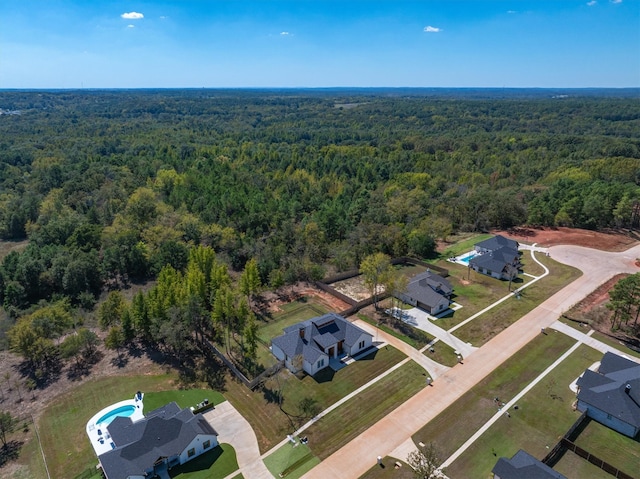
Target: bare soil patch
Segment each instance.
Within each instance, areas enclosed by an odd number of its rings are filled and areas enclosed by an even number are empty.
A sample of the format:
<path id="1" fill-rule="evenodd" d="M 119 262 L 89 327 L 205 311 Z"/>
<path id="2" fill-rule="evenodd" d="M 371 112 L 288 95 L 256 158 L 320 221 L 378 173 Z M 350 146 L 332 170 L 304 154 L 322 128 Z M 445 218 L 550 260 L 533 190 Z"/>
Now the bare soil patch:
<path id="1" fill-rule="evenodd" d="M 306 282 L 301 282 L 291 286 L 287 286 L 282 288 L 275 292 L 266 292 L 260 295 L 258 302 L 258 310 L 272 313 L 282 311 L 282 305 L 289 303 L 306 296 L 316 298 L 316 300 L 323 304 L 330 310 L 338 312 L 348 309 L 350 305 L 336 297 L 326 292 L 319 289 L 310 283 Z"/>
<path id="2" fill-rule="evenodd" d="M 607 251 L 616 252 L 623 251 L 636 244 L 640 241 L 640 236 L 638 232 L 629 230 L 622 231 L 596 231 L 565 227 L 549 228 L 518 227 L 505 230 L 494 230 L 490 232 L 493 234 L 500 234 L 509 238 L 528 243 L 536 243 L 540 246 L 544 247 L 548 247 L 556 245 L 574 245 L 587 247 Z"/>
<path id="3" fill-rule="evenodd" d="M 8 351 L 0 351 L 0 408 L 9 412 L 14 416 L 22 418 L 31 415 L 37 420 L 47 406 L 59 396 L 89 380 L 111 376 L 127 376 L 143 374 L 162 374 L 169 365 L 163 365 L 158 362 L 158 358 L 152 357 L 143 352 L 133 354 L 123 355 L 123 360 L 119 362 L 117 353 L 100 346 L 98 354 L 99 360 L 80 375 L 76 369 L 75 361 L 68 362 L 61 370 L 57 379 L 51 382 L 44 387 L 29 391 L 26 384 L 27 377 L 21 372 L 22 358 Z M 100 336 L 104 333 L 96 331 Z"/>

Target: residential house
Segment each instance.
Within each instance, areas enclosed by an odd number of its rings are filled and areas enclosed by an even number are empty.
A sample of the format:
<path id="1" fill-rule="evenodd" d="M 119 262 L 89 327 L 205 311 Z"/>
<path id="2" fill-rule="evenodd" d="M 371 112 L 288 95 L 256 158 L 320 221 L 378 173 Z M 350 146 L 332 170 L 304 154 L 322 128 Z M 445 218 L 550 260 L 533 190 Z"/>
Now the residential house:
<path id="1" fill-rule="evenodd" d="M 596 373 L 588 368 L 578 380 L 577 409 L 586 412 L 588 416 L 614 430 L 632 438 L 637 437 L 640 430 L 640 364 L 615 354 L 606 352 Z"/>
<path id="2" fill-rule="evenodd" d="M 504 247 L 517 251 L 519 247 L 519 243 L 517 241 L 509 239 L 500 235 L 497 235 L 488 239 L 475 244 L 474 246 L 474 250 L 481 254 L 490 253 Z"/>
<path id="3" fill-rule="evenodd" d="M 477 243 L 473 248 L 479 253 L 469 261 L 469 267 L 480 273 L 499 279 L 509 280 L 514 278 L 518 273 L 520 265 L 520 253 L 518 252 L 519 242 L 498 235 L 484 241 Z"/>
<path id="4" fill-rule="evenodd" d="M 334 313 L 327 314 L 284 328 L 284 334 L 273 339 L 271 346 L 272 352 L 277 359 L 284 360 L 288 369 L 295 373 L 301 369 L 312 376 L 322 369 L 328 366 L 331 359 L 347 356 L 353 356 L 371 347 L 373 336 L 354 325 L 339 315 Z"/>
<path id="5" fill-rule="evenodd" d="M 511 459 L 504 458 L 500 458 L 492 470 L 494 479 L 567 479 L 566 477 L 535 458 L 523 450 L 519 450 Z"/>
<path id="6" fill-rule="evenodd" d="M 176 403 L 172 402 L 147 414 L 144 419 L 134 422 L 128 417 L 117 416 L 107 427 L 112 443 L 113 450 L 102 454 L 98 457 L 106 479 L 147 479 L 170 468 L 187 462 L 218 446 L 217 434 L 202 414 L 195 414 L 188 408 L 181 410 Z"/>
<path id="7" fill-rule="evenodd" d="M 441 276 L 428 271 L 417 275 L 410 280 L 405 291 L 396 295 L 401 301 L 424 310 L 430 314 L 435 315 L 447 309 L 450 303 L 450 298 L 453 292 L 453 288 L 450 282 Z"/>

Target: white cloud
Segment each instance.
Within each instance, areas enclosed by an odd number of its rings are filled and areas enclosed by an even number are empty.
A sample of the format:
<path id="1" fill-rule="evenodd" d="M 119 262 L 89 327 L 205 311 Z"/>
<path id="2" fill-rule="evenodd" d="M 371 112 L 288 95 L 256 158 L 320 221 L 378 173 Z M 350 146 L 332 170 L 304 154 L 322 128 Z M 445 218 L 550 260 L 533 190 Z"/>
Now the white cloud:
<path id="1" fill-rule="evenodd" d="M 442 29 L 438 27 L 428 26 L 427 25 L 424 29 L 424 32 L 431 33 L 438 33 L 442 31 Z"/>
<path id="2" fill-rule="evenodd" d="M 289 36 L 290 34 L 291 33 L 287 31 L 283 31 L 279 34 L 282 36 Z"/>
<path id="3" fill-rule="evenodd" d="M 596 0 L 592 0 L 588 2 L 587 1 L 587 6 L 593 6 L 597 4 L 597 1 Z"/>
<path id="4" fill-rule="evenodd" d="M 623 0 L 612 0 L 610 1 L 614 4 L 618 4 L 622 3 Z"/>
<path id="5" fill-rule="evenodd" d="M 135 20 L 144 18 L 144 14 L 137 12 L 126 12 L 121 15 L 121 18 L 126 19 Z"/>
<path id="6" fill-rule="evenodd" d="M 513 14 L 518 13 L 514 10 L 508 10 L 507 13 L 509 14 Z"/>
<path id="7" fill-rule="evenodd" d="M 126 26 L 129 28 L 135 28 L 135 26 L 136 25 L 130 24 Z"/>

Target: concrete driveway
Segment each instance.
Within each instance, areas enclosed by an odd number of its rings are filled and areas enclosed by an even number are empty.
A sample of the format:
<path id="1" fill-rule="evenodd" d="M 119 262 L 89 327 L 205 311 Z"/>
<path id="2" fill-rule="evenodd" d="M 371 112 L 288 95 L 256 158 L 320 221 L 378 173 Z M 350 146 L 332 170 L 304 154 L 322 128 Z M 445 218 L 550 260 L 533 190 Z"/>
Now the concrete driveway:
<path id="1" fill-rule="evenodd" d="M 413 309 L 403 311 L 402 320 L 408 324 L 424 331 L 456 350 L 465 358 L 478 349 L 470 344 L 462 341 L 450 333 L 441 328 L 435 324 L 429 319 L 429 315 L 424 311 L 418 308 L 411 308 Z"/>
<path id="2" fill-rule="evenodd" d="M 218 442 L 232 445 L 235 450 L 240 470 L 233 473 L 229 477 L 235 477 L 242 471 L 244 478 L 269 479 L 274 479 L 264 464 L 261 459 L 256 435 L 248 422 L 233 406 L 229 401 L 225 401 L 203 415 L 218 433 Z"/>
<path id="3" fill-rule="evenodd" d="M 622 272 L 636 273 L 640 271 L 633 262 L 640 256 L 640 244 L 622 253 L 612 253 L 572 246 L 555 246 L 549 249 L 552 258 L 580 269 L 585 273 L 546 301 L 496 336 L 459 364 L 445 372 L 429 387 L 423 389 L 356 438 L 348 443 L 306 474 L 303 479 L 324 479 L 329 477 L 358 478 L 376 463 L 376 456 L 386 456 L 400 446 L 424 425 L 431 420 L 538 335 L 542 329 L 551 326 L 561 314 L 586 296 L 601 284 L 616 274 Z"/>

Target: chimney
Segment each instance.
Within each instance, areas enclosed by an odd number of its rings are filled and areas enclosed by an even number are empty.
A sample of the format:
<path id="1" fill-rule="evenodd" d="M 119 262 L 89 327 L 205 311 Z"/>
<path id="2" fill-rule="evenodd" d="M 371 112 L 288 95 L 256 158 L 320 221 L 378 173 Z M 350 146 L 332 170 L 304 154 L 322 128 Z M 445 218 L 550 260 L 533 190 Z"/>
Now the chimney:
<path id="1" fill-rule="evenodd" d="M 630 395 L 631 390 L 631 386 L 628 382 L 625 387 L 625 393 L 628 395 Z"/>

